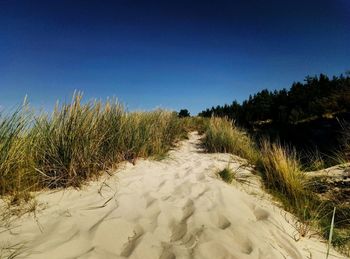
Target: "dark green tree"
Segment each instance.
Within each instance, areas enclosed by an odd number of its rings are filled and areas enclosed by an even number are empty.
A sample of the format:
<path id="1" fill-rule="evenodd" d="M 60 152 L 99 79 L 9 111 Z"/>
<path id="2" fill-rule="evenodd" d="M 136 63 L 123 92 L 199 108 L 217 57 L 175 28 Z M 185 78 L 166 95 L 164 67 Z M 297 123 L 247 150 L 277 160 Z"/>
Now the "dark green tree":
<path id="1" fill-rule="evenodd" d="M 272 91 L 265 89 L 251 96 L 240 105 L 236 100 L 230 105 L 226 104 L 222 106 L 219 105 L 203 111 L 198 115 L 205 117 L 216 116 L 223 117 L 227 117 L 235 121 L 242 126 L 248 126 L 258 122 L 270 120 L 280 124 L 296 123 L 302 120 L 314 117 L 320 117 L 328 114 L 332 114 L 340 112 L 350 112 L 350 71 L 344 75 L 334 76 L 331 79 L 323 74 L 316 76 L 307 76 L 303 82 L 294 82 L 289 90 L 285 89 Z"/>
<path id="2" fill-rule="evenodd" d="M 182 118 L 185 117 L 190 117 L 190 114 L 188 110 L 186 109 L 181 109 L 178 114 L 178 116 Z"/>

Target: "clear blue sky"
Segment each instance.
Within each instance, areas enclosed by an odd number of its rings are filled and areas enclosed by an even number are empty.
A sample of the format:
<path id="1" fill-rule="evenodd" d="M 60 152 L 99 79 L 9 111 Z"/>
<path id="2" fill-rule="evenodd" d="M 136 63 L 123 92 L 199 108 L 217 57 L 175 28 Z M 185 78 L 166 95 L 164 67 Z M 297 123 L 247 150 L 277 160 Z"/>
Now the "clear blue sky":
<path id="1" fill-rule="evenodd" d="M 51 108 L 57 99 L 68 100 L 75 89 L 82 90 L 86 99 L 116 96 L 131 110 L 160 107 L 172 109 L 188 108 L 194 114 L 213 105 L 229 103 L 235 99 L 242 101 L 251 94 L 265 88 L 271 89 L 289 87 L 293 81 L 303 80 L 305 76 L 323 72 L 329 75 L 338 74 L 350 69 L 350 0 L 315 0 L 259 1 L 239 0 L 193 1 L 189 0 L 159 1 L 142 1 L 124 0 L 118 1 L 38 0 L 0 0 L 0 107 L 9 108 L 21 102 L 26 93 L 34 107 Z"/>

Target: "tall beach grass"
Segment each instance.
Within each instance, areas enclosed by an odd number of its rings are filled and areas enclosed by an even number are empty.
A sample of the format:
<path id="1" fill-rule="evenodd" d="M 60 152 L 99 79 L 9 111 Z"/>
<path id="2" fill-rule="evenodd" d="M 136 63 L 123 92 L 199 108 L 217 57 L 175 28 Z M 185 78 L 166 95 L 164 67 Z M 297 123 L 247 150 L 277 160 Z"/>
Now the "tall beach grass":
<path id="1" fill-rule="evenodd" d="M 119 102 L 109 99 L 104 102 L 95 100 L 83 103 L 81 94 L 77 93 L 73 97 L 71 103 L 57 104 L 53 112 L 49 114 L 44 112 L 34 115 L 26 105 L 11 114 L 1 116 L 0 121 L 0 195 L 13 194 L 45 188 L 52 188 L 73 186 L 77 187 L 87 180 L 97 177 L 101 171 L 111 167 L 124 160 L 134 161 L 136 158 L 163 155 L 178 140 L 186 136 L 187 126 L 191 123 L 177 117 L 177 113 L 160 110 L 148 112 L 127 112 Z"/>
<path id="2" fill-rule="evenodd" d="M 203 143 L 208 152 L 226 152 L 234 154 L 244 158 L 259 171 L 267 189 L 279 195 L 291 209 L 297 206 L 301 206 L 301 200 L 304 201 L 307 194 L 307 182 L 306 177 L 302 171 L 300 163 L 295 151 L 287 149 L 276 143 L 272 144 L 267 140 L 263 140 L 260 145 L 255 144 L 248 134 L 234 125 L 232 121 L 224 118 L 220 118 L 212 117 L 207 126 Z"/>
<path id="3" fill-rule="evenodd" d="M 257 167 L 260 171 L 266 187 L 280 196 L 281 200 L 287 208 L 295 213 L 305 215 L 305 210 L 313 201 L 307 187 L 308 187 L 308 181 L 306 175 L 301 169 L 301 165 L 295 150 L 289 148 L 283 147 L 278 143 L 271 143 L 267 140 L 263 140 L 260 147 L 261 156 Z"/>
<path id="4" fill-rule="evenodd" d="M 205 136 L 203 142 L 206 149 L 210 152 L 223 152 L 232 153 L 236 155 L 240 156 L 246 159 L 251 163 L 255 164 L 258 159 L 259 155 L 256 147 L 254 143 L 250 137 L 245 132 L 234 126 L 233 122 L 225 118 L 220 118 L 212 117 L 206 124 Z"/>
<path id="5" fill-rule="evenodd" d="M 27 168 L 32 167 L 30 156 L 30 145 L 31 137 L 27 134 L 28 130 L 30 118 L 30 114 L 25 112 L 23 106 L 11 114 L 1 115 L 0 120 L 0 195 L 14 192 L 18 189 L 23 189 L 27 188 L 27 184 L 22 183 L 27 180 Z"/>

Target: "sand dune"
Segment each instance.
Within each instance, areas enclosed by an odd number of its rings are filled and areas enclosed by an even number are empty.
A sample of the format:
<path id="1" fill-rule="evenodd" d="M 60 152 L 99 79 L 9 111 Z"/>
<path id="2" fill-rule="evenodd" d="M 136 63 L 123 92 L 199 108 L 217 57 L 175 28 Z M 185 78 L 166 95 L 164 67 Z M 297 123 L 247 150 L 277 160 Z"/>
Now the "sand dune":
<path id="1" fill-rule="evenodd" d="M 315 237 L 300 237 L 294 227 L 293 217 L 285 212 L 270 200 L 269 196 L 262 191 L 258 178 L 242 166 L 244 161 L 227 154 L 204 154 L 199 147 L 199 135 L 192 133 L 189 140 L 182 142 L 180 146 L 169 153 L 169 157 L 162 161 L 138 160 L 135 166 L 126 162 L 118 172 L 97 182 L 93 182 L 81 190 L 70 190 L 51 192 L 42 192 L 37 197 L 40 204 L 45 204 L 46 208 L 37 213 L 36 220 L 31 214 L 13 222 L 11 229 L 0 229 L 0 241 L 2 245 L 23 244 L 18 258 L 136 258 L 143 259 L 206 258 L 210 259 L 231 258 L 325 258 L 326 248 L 325 242 Z M 243 180 L 229 185 L 217 179 L 215 172 L 225 167 L 230 162 L 230 167 L 236 170 L 238 177 Z M 345 258 L 332 250 L 330 258 Z"/>

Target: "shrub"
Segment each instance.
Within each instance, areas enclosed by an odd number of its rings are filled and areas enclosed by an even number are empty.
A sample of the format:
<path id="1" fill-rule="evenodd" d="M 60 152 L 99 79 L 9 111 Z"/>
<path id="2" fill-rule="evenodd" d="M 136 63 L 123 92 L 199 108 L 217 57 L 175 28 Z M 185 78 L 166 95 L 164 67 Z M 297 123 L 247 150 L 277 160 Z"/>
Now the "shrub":
<path id="1" fill-rule="evenodd" d="M 178 116 L 181 118 L 188 117 L 190 117 L 190 114 L 188 110 L 186 109 L 181 109 L 179 112 Z"/>

